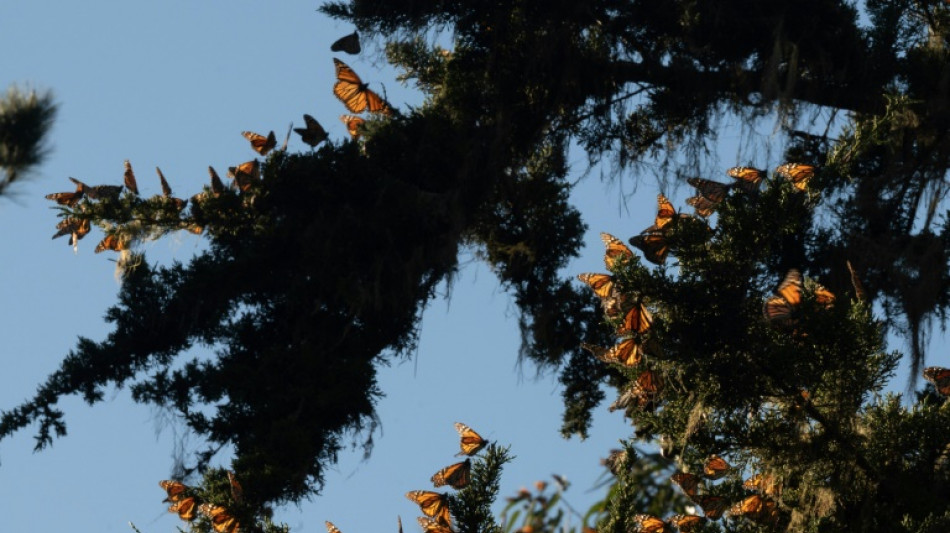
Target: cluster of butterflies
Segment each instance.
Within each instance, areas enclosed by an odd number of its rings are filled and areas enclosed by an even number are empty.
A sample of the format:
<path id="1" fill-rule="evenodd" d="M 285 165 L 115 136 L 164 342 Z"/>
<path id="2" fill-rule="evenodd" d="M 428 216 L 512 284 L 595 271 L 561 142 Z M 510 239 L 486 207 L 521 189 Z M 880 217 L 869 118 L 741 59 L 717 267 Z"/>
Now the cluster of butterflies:
<path id="1" fill-rule="evenodd" d="M 451 524 L 451 518 L 446 495 L 438 492 L 421 490 L 415 490 L 406 493 L 406 497 L 411 501 L 419 505 L 421 510 L 425 517 L 419 517 L 418 522 L 425 533 L 452 533 Z M 467 486 L 470 482 L 471 460 L 466 460 L 443 468 L 430 477 L 434 486 L 439 487 L 447 485 L 457 489 Z M 489 443 L 467 425 L 456 422 L 455 427 L 460 437 L 460 452 L 455 455 L 473 456 Z"/>
<path id="2" fill-rule="evenodd" d="M 240 533 L 240 523 L 225 506 L 205 502 L 201 503 L 196 496 L 191 494 L 191 488 L 178 481 L 168 480 L 159 481 L 159 486 L 166 491 L 167 497 L 163 501 L 171 503 L 168 512 L 177 513 L 182 520 L 189 522 L 193 521 L 199 512 L 207 517 L 214 531 L 218 533 Z M 232 500 L 236 503 L 241 503 L 243 499 L 243 489 L 232 472 L 228 472 Z"/>
<path id="3" fill-rule="evenodd" d="M 676 527 L 681 533 L 690 533 L 705 524 L 707 520 L 718 520 L 728 511 L 731 517 L 742 517 L 763 525 L 777 525 L 781 517 L 775 498 L 781 495 L 781 486 L 773 476 L 758 474 L 748 479 L 743 483 L 742 488 L 754 493 L 736 502 L 732 502 L 721 496 L 706 493 L 705 480 L 717 480 L 725 476 L 732 468 L 726 461 L 717 455 L 711 455 L 702 467 L 702 475 L 680 472 L 675 473 L 670 479 L 680 488 L 688 498 L 703 510 L 703 515 L 679 514 L 664 520 L 652 515 L 640 514 L 634 517 L 639 533 L 672 533 L 672 527 Z"/>
<path id="4" fill-rule="evenodd" d="M 696 177 L 690 178 L 686 181 L 698 191 L 696 195 L 686 199 L 687 204 L 694 207 L 696 214 L 707 219 L 725 198 L 731 189 L 738 188 L 751 195 L 757 192 L 766 175 L 765 171 L 751 167 L 740 167 L 729 168 L 725 173 L 736 181 L 730 184 Z M 668 232 L 674 222 L 680 219 L 693 217 L 685 214 L 678 214 L 672 203 L 661 193 L 658 197 L 658 211 L 654 224 L 629 239 L 629 243 L 641 250 L 646 260 L 658 265 L 664 263 L 669 253 Z M 808 183 L 815 175 L 815 168 L 811 165 L 799 163 L 786 163 L 776 168 L 774 174 L 788 180 L 797 191 L 806 191 Z"/>
<path id="5" fill-rule="evenodd" d="M 653 321 L 652 314 L 642 300 L 619 291 L 611 275 L 598 273 L 582 273 L 577 278 L 588 285 L 601 300 L 601 304 L 608 319 L 616 325 L 615 332 L 619 339 L 618 343 L 609 347 L 604 347 L 582 343 L 581 347 L 589 351 L 601 362 L 635 368 L 643 362 L 649 334 Z M 652 410 L 664 385 L 658 374 L 649 369 L 644 369 L 640 374 L 632 386 L 627 390 L 610 406 L 610 410 L 635 408 Z M 629 260 L 633 255 L 633 251 L 617 238 L 607 233 L 601 233 L 601 238 L 606 247 L 604 259 L 607 268 L 612 271 L 621 263 Z"/>

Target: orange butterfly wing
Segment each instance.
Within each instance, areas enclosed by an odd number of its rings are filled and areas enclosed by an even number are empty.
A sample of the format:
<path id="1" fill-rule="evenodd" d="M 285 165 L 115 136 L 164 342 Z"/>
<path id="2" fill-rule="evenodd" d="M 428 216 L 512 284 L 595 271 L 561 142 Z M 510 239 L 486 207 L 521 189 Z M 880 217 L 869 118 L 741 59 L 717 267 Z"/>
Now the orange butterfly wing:
<path id="1" fill-rule="evenodd" d="M 674 525 L 679 529 L 680 533 L 692 533 L 697 528 L 703 525 L 708 520 L 704 517 L 696 515 L 675 515 L 669 518 L 670 523 Z"/>
<path id="2" fill-rule="evenodd" d="M 810 180 L 814 175 L 814 167 L 810 165 L 797 163 L 786 163 L 776 168 L 775 173 L 791 182 L 794 187 L 800 191 L 805 191 Z"/>
<path id="3" fill-rule="evenodd" d="M 577 276 L 579 280 L 585 283 L 601 298 L 607 298 L 614 292 L 614 286 L 613 279 L 609 274 L 589 273 L 582 273 Z"/>
<path id="4" fill-rule="evenodd" d="M 698 494 L 698 490 L 701 480 L 701 479 L 698 475 L 682 472 L 678 472 L 671 475 L 671 480 L 678 485 L 683 492 L 691 499 L 695 498 Z"/>
<path id="5" fill-rule="evenodd" d="M 928 382 L 932 383 L 939 394 L 946 396 L 950 396 L 950 369 L 939 367 L 928 367 L 923 370 L 923 376 Z"/>
<path id="6" fill-rule="evenodd" d="M 630 244 L 641 250 L 647 260 L 655 264 L 663 264 L 669 251 L 669 249 L 665 234 L 658 228 L 653 226 L 640 234 L 632 237 L 629 240 Z"/>
<path id="7" fill-rule="evenodd" d="M 361 134 L 361 128 L 365 123 L 365 119 L 351 115 L 341 115 L 340 119 L 345 125 L 352 138 L 358 138 Z"/>
<path id="8" fill-rule="evenodd" d="M 725 475 L 731 467 L 726 461 L 717 455 L 710 456 L 704 465 L 703 470 L 704 476 L 709 479 L 714 480 L 719 479 Z"/>
<path id="9" fill-rule="evenodd" d="M 440 487 L 446 485 L 452 486 L 453 488 L 460 489 L 468 485 L 470 481 L 471 461 L 467 458 L 466 460 L 446 467 L 440 470 L 433 475 L 431 479 L 435 487 Z"/>
<path id="10" fill-rule="evenodd" d="M 160 487 L 166 491 L 168 497 L 163 501 L 172 502 L 178 502 L 182 497 L 183 493 L 187 490 L 187 486 L 177 481 L 171 480 L 163 480 L 159 482 Z"/>
<path id="11" fill-rule="evenodd" d="M 208 503 L 200 505 L 199 510 L 208 517 L 214 530 L 218 533 L 239 533 L 240 526 L 237 520 L 225 507 Z"/>
<path id="12" fill-rule="evenodd" d="M 705 517 L 711 520 L 716 520 L 720 518 L 729 507 L 729 501 L 720 496 L 710 495 L 704 495 L 693 498 L 693 501 L 699 505 L 703 510 Z"/>
<path id="13" fill-rule="evenodd" d="M 455 455 L 464 455 L 471 456 L 475 454 L 489 443 L 470 427 L 462 423 L 456 422 L 454 426 L 460 437 L 460 444 L 461 452 Z"/>
<path id="14" fill-rule="evenodd" d="M 252 149 L 261 155 L 266 155 L 271 150 L 276 147 L 277 140 L 274 132 L 272 130 L 266 137 L 257 133 L 249 131 L 242 131 L 241 134 L 250 142 Z"/>
<path id="15" fill-rule="evenodd" d="M 428 491 L 417 490 L 406 493 L 406 497 L 410 500 L 419 505 L 422 512 L 427 516 L 432 517 L 446 525 L 451 525 L 451 519 L 446 499 L 444 494 Z"/>
<path id="16" fill-rule="evenodd" d="M 641 303 L 639 303 L 631 308 L 625 315 L 623 322 L 617 331 L 617 335 L 623 335 L 629 333 L 645 334 L 650 329 L 652 322 L 652 316 L 648 309 Z"/>
<path id="17" fill-rule="evenodd" d="M 634 520 L 637 525 L 637 533 L 669 533 L 671 528 L 661 519 L 655 516 L 644 514 L 639 514 L 634 516 Z"/>
<path id="18" fill-rule="evenodd" d="M 331 522 L 327 521 L 325 521 L 325 525 L 328 533 L 341 533 L 339 529 Z"/>
<path id="19" fill-rule="evenodd" d="M 612 269 L 616 264 L 622 260 L 631 258 L 633 253 L 621 240 L 608 233 L 603 232 L 599 234 L 605 246 L 606 250 L 604 258 L 605 264 L 608 269 Z"/>
<path id="20" fill-rule="evenodd" d="M 671 202 L 662 194 L 658 194 L 657 199 L 658 207 L 655 219 L 655 226 L 661 229 L 673 220 L 676 213 L 675 209 Z"/>
<path id="21" fill-rule="evenodd" d="M 761 170 L 751 167 L 738 166 L 727 170 L 727 175 L 737 180 L 739 186 L 747 192 L 753 192 L 757 191 L 760 184 L 764 178 L 765 172 Z"/>
<path id="22" fill-rule="evenodd" d="M 333 89 L 334 94 L 351 113 L 373 112 L 387 114 L 391 112 L 388 106 L 380 96 L 367 88 L 367 86 L 351 68 L 343 62 L 334 58 L 337 80 Z"/>
<path id="23" fill-rule="evenodd" d="M 175 502 L 169 507 L 168 512 L 177 513 L 182 520 L 191 521 L 195 518 L 197 509 L 197 503 L 194 497 L 188 497 Z"/>
<path id="24" fill-rule="evenodd" d="M 693 177 L 687 179 L 687 182 L 697 190 L 700 196 L 716 204 L 724 200 L 730 188 L 729 185 L 716 181 Z"/>

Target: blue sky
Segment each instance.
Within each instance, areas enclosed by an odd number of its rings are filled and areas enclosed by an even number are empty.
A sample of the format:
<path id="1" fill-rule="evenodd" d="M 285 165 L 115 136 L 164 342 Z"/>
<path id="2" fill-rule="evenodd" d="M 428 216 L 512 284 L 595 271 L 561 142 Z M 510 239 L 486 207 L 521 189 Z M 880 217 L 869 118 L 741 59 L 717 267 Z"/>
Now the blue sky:
<path id="1" fill-rule="evenodd" d="M 0 76 L 0 90 L 14 82 L 52 89 L 61 107 L 51 138 L 51 157 L 31 177 L 0 200 L 0 246 L 4 268 L 0 286 L 0 336 L 4 341 L 0 379 L 0 408 L 10 408 L 29 397 L 82 335 L 100 341 L 110 330 L 101 318 L 119 291 L 112 255 L 92 253 L 101 233 L 94 229 L 75 252 L 62 240 L 50 241 L 57 219 L 44 194 L 72 189 L 68 176 L 93 184 L 121 184 L 123 159 L 131 160 L 144 196 L 160 191 L 152 168 L 160 166 L 178 196 L 189 197 L 207 183 L 208 164 L 223 174 L 227 167 L 254 157 L 240 131 L 276 132 L 281 141 L 290 121 L 302 127 L 302 113 L 312 114 L 338 142 L 347 135 L 337 116 L 347 112 L 332 95 L 333 66 L 329 43 L 354 29 L 316 13 L 317 2 L 184 1 L 140 2 L 93 0 L 81 3 L 24 0 L 0 3 L 0 48 L 6 51 Z M 381 370 L 380 431 L 374 435 L 375 451 L 364 463 L 360 450 L 344 453 L 328 476 L 325 494 L 277 513 L 296 532 L 323 532 L 326 519 L 346 533 L 395 531 L 396 515 L 402 515 L 407 533 L 416 530 L 417 507 L 403 497 L 405 491 L 428 488 L 430 475 L 456 460 L 458 441 L 452 422 L 463 421 L 491 440 L 510 445 L 516 460 L 504 471 L 502 497 L 556 472 L 573 482 L 566 498 L 581 512 L 603 495 L 590 489 L 603 471 L 597 461 L 633 430 L 618 414 L 599 409 L 590 440 L 560 439 L 561 398 L 554 374 L 538 376 L 533 365 L 517 365 L 518 336 L 515 307 L 488 267 L 469 259 L 451 290 L 451 298 L 434 301 L 425 312 L 419 348 L 410 360 Z M 158 481 L 168 477 L 177 444 L 194 451 L 201 443 L 182 438 L 184 429 L 166 414 L 132 402 L 123 389 L 91 408 L 73 397 L 62 402 L 70 434 L 34 455 L 31 429 L 0 443 L 0 531 L 130 532 L 129 520 L 144 533 L 172 532 L 182 522 L 166 511 Z M 603 270 L 600 230 L 625 239 L 652 223 L 657 187 L 648 173 L 635 196 L 624 204 L 619 198 L 634 188 L 603 185 L 597 168 L 578 185 L 574 198 L 590 227 L 584 256 L 568 266 L 568 274 Z M 419 103 L 419 95 L 395 82 L 395 71 L 385 67 L 378 45 L 367 41 L 360 57 L 337 55 L 396 106 Z M 198 237 L 180 234 L 144 246 L 151 260 L 187 260 L 202 244 Z M 737 156 L 740 132 L 720 138 L 721 169 L 750 161 Z M 681 207 L 688 190 L 665 191 Z M 295 134 L 289 149 L 308 150 Z M 578 177 L 587 169 L 581 158 L 574 165 Z M 755 161 L 758 166 L 773 168 L 777 160 Z"/>

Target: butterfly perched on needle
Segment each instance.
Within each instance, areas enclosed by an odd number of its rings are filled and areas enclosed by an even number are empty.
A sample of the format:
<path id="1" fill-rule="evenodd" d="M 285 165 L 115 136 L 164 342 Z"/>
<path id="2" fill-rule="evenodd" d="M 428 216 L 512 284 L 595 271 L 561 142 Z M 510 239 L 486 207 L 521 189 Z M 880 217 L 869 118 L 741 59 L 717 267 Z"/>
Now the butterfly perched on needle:
<path id="1" fill-rule="evenodd" d="M 168 493 L 164 501 L 169 502 L 176 502 L 181 500 L 188 487 L 180 482 L 172 480 L 163 480 L 159 482 L 159 486 Z"/>
<path id="2" fill-rule="evenodd" d="M 650 411 L 655 408 L 657 398 L 662 391 L 663 387 L 662 381 L 656 373 L 650 370 L 644 370 L 638 377 L 634 384 L 622 393 L 607 409 L 612 412 L 618 409 L 622 409 L 626 410 L 633 408 Z"/>
<path id="3" fill-rule="evenodd" d="M 266 137 L 257 133 L 249 131 L 242 131 L 241 133 L 250 143 L 253 150 L 263 156 L 276 147 L 277 142 L 275 134 L 272 129 Z"/>
<path id="4" fill-rule="evenodd" d="M 213 167 L 209 165 L 208 169 L 210 180 L 212 194 L 216 197 L 222 194 L 226 191 L 226 187 Z"/>
<path id="5" fill-rule="evenodd" d="M 255 185 L 260 183 L 261 179 L 260 164 L 257 160 L 252 160 L 243 163 L 235 167 L 229 167 L 227 176 L 234 180 L 238 187 L 243 192 L 247 192 Z"/>
<path id="6" fill-rule="evenodd" d="M 129 245 L 127 240 L 125 240 L 114 234 L 109 234 L 99 242 L 94 250 L 95 253 L 100 253 L 106 250 L 121 252 L 129 249 Z"/>
<path id="7" fill-rule="evenodd" d="M 54 193 L 46 195 L 45 198 L 56 202 L 57 204 L 72 207 L 79 203 L 85 193 L 85 185 L 81 182 L 72 178 L 68 178 L 71 180 L 78 186 L 74 192 L 66 192 Z"/>
<path id="8" fill-rule="evenodd" d="M 722 478 L 731 469 L 731 465 L 715 453 L 708 458 L 703 467 L 703 473 L 706 478 L 712 480 L 716 480 Z"/>
<path id="9" fill-rule="evenodd" d="M 622 340 L 617 344 L 609 348 L 582 343 L 581 347 L 586 350 L 590 351 L 598 360 L 610 364 L 619 364 L 630 367 L 638 365 L 643 360 L 643 354 L 642 347 L 636 342 L 634 338 L 630 337 Z"/>
<path id="10" fill-rule="evenodd" d="M 796 269 L 790 269 L 781 283 L 773 296 L 767 298 L 763 306 L 763 314 L 768 321 L 781 324 L 791 324 L 793 311 L 801 304 L 803 292 L 803 285 L 801 273 Z"/>
<path id="11" fill-rule="evenodd" d="M 417 521 L 422 528 L 424 533 L 455 533 L 450 527 L 435 519 L 426 517 L 417 517 Z"/>
<path id="12" fill-rule="evenodd" d="M 332 43 L 330 49 L 334 52 L 339 52 L 341 51 L 353 55 L 359 54 L 361 50 L 360 40 L 357 32 L 355 31 L 352 33 L 342 37 Z"/>
<path id="13" fill-rule="evenodd" d="M 806 191 L 808 183 L 814 176 L 815 167 L 811 165 L 796 163 L 786 163 L 776 168 L 774 173 L 789 181 L 797 191 Z"/>
<path id="14" fill-rule="evenodd" d="M 763 180 L 766 172 L 752 167 L 738 166 L 727 170 L 726 174 L 737 181 L 737 185 L 745 191 L 749 193 L 753 193 L 758 191 L 760 184 Z"/>
<path id="15" fill-rule="evenodd" d="M 605 264 L 607 268 L 612 270 L 617 263 L 623 260 L 628 260 L 633 257 L 633 252 L 620 240 L 609 233 L 601 232 L 600 237 L 606 248 L 604 259 Z"/>
<path id="16" fill-rule="evenodd" d="M 337 81 L 333 88 L 334 95 L 339 99 L 350 112 L 355 113 L 373 112 L 387 115 L 391 114 L 391 110 L 384 100 L 376 93 L 372 91 L 348 65 L 334 57 Z"/>
<path id="17" fill-rule="evenodd" d="M 240 525 L 237 519 L 232 515 L 228 509 L 222 506 L 209 503 L 204 503 L 199 508 L 202 514 L 208 517 L 214 530 L 218 533 L 239 533 L 240 529 Z"/>
<path id="18" fill-rule="evenodd" d="M 691 177 L 686 180 L 690 185 L 697 189 L 698 195 L 687 199 L 686 203 L 694 207 L 698 215 L 705 217 L 709 217 L 716 208 L 725 198 L 731 186 L 726 184 L 701 178 Z"/>
<path id="19" fill-rule="evenodd" d="M 114 199 L 118 197 L 122 190 L 122 186 L 106 185 L 89 186 L 79 180 L 72 177 L 68 177 L 72 182 L 77 185 L 77 190 L 81 190 L 85 196 L 91 199 Z"/>
<path id="20" fill-rule="evenodd" d="M 294 131 L 300 135 L 302 142 L 312 147 L 316 146 L 328 138 L 328 134 L 326 131 L 315 118 L 308 114 L 303 114 L 306 128 L 294 128 Z"/>
<path id="21" fill-rule="evenodd" d="M 416 490 L 406 493 L 407 498 L 420 506 L 422 513 L 437 520 L 446 525 L 451 525 L 451 519 L 446 496 L 440 493 L 429 491 Z"/>
<path id="22" fill-rule="evenodd" d="M 156 172 L 160 179 L 160 183 L 162 191 L 163 197 L 168 199 L 178 210 L 182 210 L 186 204 L 186 200 L 172 197 L 172 190 L 159 167 L 156 167 Z"/>
<path id="23" fill-rule="evenodd" d="M 769 496 L 777 496 L 781 494 L 781 485 L 772 474 L 767 474 L 759 473 L 745 480 L 742 485 L 743 489 L 757 492 Z"/>
<path id="24" fill-rule="evenodd" d="M 593 273 L 583 273 L 576 276 L 579 280 L 587 284 L 594 292 L 598 296 L 603 299 L 612 296 L 614 292 L 614 284 L 612 276 L 607 274 Z"/>
<path id="25" fill-rule="evenodd" d="M 704 524 L 707 520 L 704 516 L 677 514 L 669 518 L 669 523 L 677 527 L 680 533 L 691 533 Z"/>
<path id="26" fill-rule="evenodd" d="M 434 474 L 431 478 L 432 483 L 436 487 L 447 485 L 457 489 L 462 489 L 470 483 L 471 459 L 466 460 L 443 468 Z"/>
<path id="27" fill-rule="evenodd" d="M 138 195 L 139 193 L 135 176 L 131 165 L 129 160 L 124 160 L 124 167 L 125 168 L 124 175 L 124 183 L 125 187 L 135 195 Z"/>
<path id="28" fill-rule="evenodd" d="M 362 127 L 366 121 L 360 117 L 352 115 L 341 115 L 340 119 L 346 127 L 348 132 L 354 140 L 362 135 Z"/>
<path id="29" fill-rule="evenodd" d="M 647 260 L 658 265 L 663 264 L 669 252 L 669 247 L 666 235 L 664 231 L 654 225 L 648 228 L 639 234 L 634 236 L 629 239 L 630 244 L 639 249 Z"/>
<path id="30" fill-rule="evenodd" d="M 729 507 L 729 500 L 721 496 L 708 495 L 699 495 L 691 498 L 694 502 L 702 508 L 705 517 L 711 520 L 718 520 Z"/>
<path id="31" fill-rule="evenodd" d="M 460 445 L 461 451 L 456 456 L 464 455 L 471 456 L 475 454 L 488 444 L 488 441 L 484 439 L 470 427 L 457 421 L 454 426 L 460 437 Z"/>
<path id="32" fill-rule="evenodd" d="M 683 492 L 691 499 L 697 496 L 699 491 L 698 490 L 701 482 L 701 478 L 694 474 L 683 472 L 676 472 L 671 476 L 671 480 L 678 485 Z"/>
<path id="33" fill-rule="evenodd" d="M 747 497 L 731 506 L 729 510 L 731 516 L 736 517 L 742 516 L 758 523 L 776 525 L 780 519 L 780 515 L 775 501 L 757 494 L 754 494 Z"/>
<path id="34" fill-rule="evenodd" d="M 631 333 L 635 333 L 641 335 L 645 334 L 650 329 L 653 320 L 652 315 L 643 303 L 637 303 L 630 308 L 626 313 L 622 322 L 617 330 L 617 334 L 622 336 Z"/>
<path id="35" fill-rule="evenodd" d="M 168 512 L 177 513 L 182 520 L 191 521 L 195 518 L 198 507 L 195 497 L 187 497 L 177 501 L 174 501 L 168 509 Z"/>
<path id="36" fill-rule="evenodd" d="M 638 514 L 634 516 L 634 521 L 638 529 L 634 530 L 638 533 L 672 533 L 672 531 L 667 523 L 655 516 L 646 514 Z"/>
<path id="37" fill-rule="evenodd" d="M 708 218 L 715 210 L 718 206 L 718 202 L 714 202 L 700 195 L 690 197 L 685 200 L 686 203 L 694 208 L 696 214 L 704 218 Z"/>
<path id="38" fill-rule="evenodd" d="M 946 396 L 950 396 L 950 369 L 942 367 L 933 366 L 925 368 L 922 373 L 925 380 L 933 384 L 937 392 L 941 395 Z"/>

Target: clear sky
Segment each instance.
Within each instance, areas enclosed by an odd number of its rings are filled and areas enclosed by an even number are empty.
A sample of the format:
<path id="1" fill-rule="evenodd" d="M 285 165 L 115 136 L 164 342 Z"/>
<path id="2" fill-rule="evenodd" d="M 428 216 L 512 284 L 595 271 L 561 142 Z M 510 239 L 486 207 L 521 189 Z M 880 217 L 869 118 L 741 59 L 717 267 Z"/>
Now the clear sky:
<path id="1" fill-rule="evenodd" d="M 206 168 L 210 163 L 223 175 L 227 167 L 254 157 L 240 131 L 276 132 L 281 142 L 290 122 L 302 127 L 302 113 L 314 115 L 338 142 L 347 135 L 337 116 L 347 111 L 331 94 L 334 72 L 329 43 L 354 29 L 316 13 L 317 2 L 277 2 L 168 0 L 163 2 L 14 0 L 0 3 L 0 49 L 4 50 L 0 90 L 14 82 L 52 89 L 61 108 L 51 136 L 51 157 L 31 177 L 0 200 L 0 246 L 4 274 L 0 280 L 0 408 L 9 409 L 31 396 L 81 335 L 99 341 L 111 330 L 102 318 L 120 287 L 114 276 L 114 254 L 92 252 L 102 233 L 95 228 L 74 254 L 63 239 L 50 241 L 57 219 L 45 193 L 73 190 L 69 175 L 91 184 L 121 184 L 124 159 L 131 160 L 144 196 L 160 191 L 153 167 L 160 166 L 178 196 L 189 198 L 208 181 Z M 452 423 L 464 421 L 489 439 L 510 445 L 516 459 L 504 472 L 501 497 L 557 472 L 573 483 L 565 498 L 581 513 L 604 494 L 591 489 L 603 471 L 597 461 L 633 430 L 618 413 L 608 414 L 602 405 L 588 441 L 560 439 L 561 392 L 553 373 L 540 376 L 532 365 L 517 365 L 518 336 L 515 307 L 488 267 L 468 258 L 448 300 L 434 300 L 425 312 L 419 348 L 410 360 L 381 370 L 380 385 L 387 395 L 378 405 L 381 424 L 372 456 L 364 463 L 360 450 L 344 453 L 328 476 L 324 494 L 300 506 L 283 509 L 277 515 L 297 532 L 323 533 L 325 520 L 333 521 L 344 533 L 395 532 L 397 514 L 404 518 L 407 533 L 414 530 L 418 508 L 402 496 L 409 490 L 430 488 L 429 476 L 457 459 L 458 441 Z M 124 389 L 91 408 L 74 398 L 61 402 L 70 434 L 45 451 L 33 454 L 32 428 L 0 443 L 0 531 L 130 532 L 130 520 L 144 533 L 170 532 L 183 523 L 165 510 L 158 481 L 168 477 L 176 447 L 201 448 L 169 414 L 132 402 Z M 623 205 L 619 197 L 635 188 L 603 185 L 597 168 L 576 189 L 574 197 L 589 226 L 586 253 L 567 268 L 569 274 L 603 270 L 600 230 L 625 239 L 652 223 L 657 187 L 648 174 L 636 195 Z M 398 107 L 420 102 L 419 95 L 395 81 L 396 72 L 384 65 L 378 44 L 365 41 L 361 56 L 336 55 Z M 198 237 L 181 234 L 144 246 L 150 260 L 186 260 L 202 245 Z M 772 169 L 778 160 L 737 160 L 737 134 L 721 138 L 722 168 L 745 162 Z M 679 207 L 688 190 L 665 190 Z M 289 150 L 308 150 L 294 134 Z M 586 170 L 583 159 L 576 162 L 577 178 Z"/>

